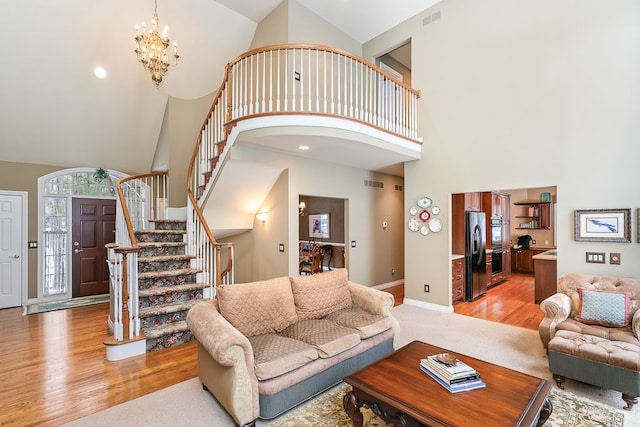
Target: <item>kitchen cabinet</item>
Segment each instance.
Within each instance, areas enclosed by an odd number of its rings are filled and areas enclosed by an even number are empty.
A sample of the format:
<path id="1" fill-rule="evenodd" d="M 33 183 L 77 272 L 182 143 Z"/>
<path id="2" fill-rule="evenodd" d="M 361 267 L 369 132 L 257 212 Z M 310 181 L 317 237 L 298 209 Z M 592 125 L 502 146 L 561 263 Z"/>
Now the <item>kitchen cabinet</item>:
<path id="1" fill-rule="evenodd" d="M 557 263 L 555 259 L 534 259 L 535 295 L 535 303 L 539 304 L 542 301 L 557 292 Z"/>
<path id="2" fill-rule="evenodd" d="M 465 274 L 464 262 L 464 258 L 462 256 L 461 258 L 453 259 L 452 262 L 452 299 L 455 303 L 455 301 L 460 301 L 464 300 Z"/>
<path id="3" fill-rule="evenodd" d="M 544 252 L 545 250 L 534 249 L 512 248 L 511 253 L 511 267 L 512 271 L 517 271 L 517 272 L 530 274 L 534 273 L 534 269 L 533 256 L 538 254 Z"/>
<path id="4" fill-rule="evenodd" d="M 482 193 L 478 192 L 473 192 L 471 193 L 464 193 L 464 197 L 465 211 L 475 211 L 479 212 L 482 211 Z"/>
<path id="5" fill-rule="evenodd" d="M 494 284 L 498 281 L 494 282 L 493 280 L 492 267 L 492 263 L 493 255 L 490 250 L 486 250 L 486 285 L 489 286 Z"/>
<path id="6" fill-rule="evenodd" d="M 517 229 L 551 229 L 552 226 L 551 221 L 551 203 L 547 202 L 518 202 L 513 205 L 520 208 L 520 210 L 516 216 L 518 222 Z"/>

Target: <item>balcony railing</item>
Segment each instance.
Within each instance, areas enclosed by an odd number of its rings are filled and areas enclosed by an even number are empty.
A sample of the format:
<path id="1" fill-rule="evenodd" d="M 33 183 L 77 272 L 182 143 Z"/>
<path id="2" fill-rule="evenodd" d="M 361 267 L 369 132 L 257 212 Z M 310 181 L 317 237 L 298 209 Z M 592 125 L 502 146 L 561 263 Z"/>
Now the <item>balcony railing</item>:
<path id="1" fill-rule="evenodd" d="M 240 55 L 226 66 L 222 83 L 215 97 L 209 113 L 201 129 L 190 169 L 189 187 L 198 201 L 207 192 L 207 186 L 224 150 L 230 130 L 238 121 L 263 116 L 286 114 L 320 115 L 352 120 L 401 137 L 418 142 L 417 129 L 417 103 L 420 93 L 403 83 L 373 64 L 350 53 L 324 46 L 303 44 L 290 45 L 276 45 L 253 50 Z"/>

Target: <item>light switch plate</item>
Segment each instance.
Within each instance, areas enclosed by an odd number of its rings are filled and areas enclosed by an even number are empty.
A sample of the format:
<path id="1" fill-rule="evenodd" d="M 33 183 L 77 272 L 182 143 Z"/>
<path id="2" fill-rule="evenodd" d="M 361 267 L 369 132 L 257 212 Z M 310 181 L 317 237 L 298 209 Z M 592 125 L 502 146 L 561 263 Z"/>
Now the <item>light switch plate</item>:
<path id="1" fill-rule="evenodd" d="M 586 262 L 589 263 L 594 263 L 605 264 L 605 253 L 603 252 L 586 252 Z"/>

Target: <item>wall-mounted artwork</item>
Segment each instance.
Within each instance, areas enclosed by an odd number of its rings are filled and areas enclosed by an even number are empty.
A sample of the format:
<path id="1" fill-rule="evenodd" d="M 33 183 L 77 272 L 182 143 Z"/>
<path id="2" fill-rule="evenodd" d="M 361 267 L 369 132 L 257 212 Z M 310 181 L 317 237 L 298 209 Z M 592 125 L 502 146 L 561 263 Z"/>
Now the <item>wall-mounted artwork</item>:
<path id="1" fill-rule="evenodd" d="M 599 242 L 618 242 L 631 243 L 631 209 L 601 209 L 597 210 L 574 210 L 574 241 Z"/>
<path id="2" fill-rule="evenodd" d="M 330 214 L 327 213 L 323 214 L 309 214 L 309 238 L 321 238 L 328 239 L 330 236 L 330 226 L 329 222 Z"/>

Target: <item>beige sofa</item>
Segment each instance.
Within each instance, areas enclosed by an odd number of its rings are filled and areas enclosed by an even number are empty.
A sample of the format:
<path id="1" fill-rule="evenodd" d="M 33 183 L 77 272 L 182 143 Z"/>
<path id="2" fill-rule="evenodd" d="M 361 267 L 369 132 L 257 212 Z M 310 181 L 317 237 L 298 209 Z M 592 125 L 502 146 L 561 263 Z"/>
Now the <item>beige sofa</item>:
<path id="1" fill-rule="evenodd" d="M 549 367 L 559 387 L 562 387 L 565 377 L 601 387 L 621 391 L 623 400 L 627 403 L 625 409 L 631 409 L 640 395 L 640 279 L 597 276 L 571 273 L 559 276 L 557 286 L 558 292 L 541 302 L 540 307 L 546 316 L 539 325 L 539 333 L 544 346 L 548 350 L 549 360 Z"/>
<path id="2" fill-rule="evenodd" d="M 338 269 L 330 272 L 301 277 L 282 277 L 271 280 L 219 287 L 216 299 L 196 304 L 188 313 L 187 322 L 198 343 L 198 368 L 203 387 L 210 391 L 238 425 L 254 425 L 257 418 L 271 419 L 339 382 L 347 375 L 393 352 L 393 340 L 398 330 L 398 324 L 390 312 L 395 300 L 391 294 L 348 281 L 347 269 Z"/>

